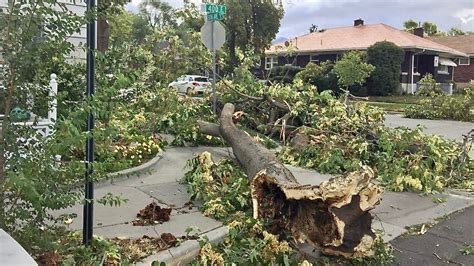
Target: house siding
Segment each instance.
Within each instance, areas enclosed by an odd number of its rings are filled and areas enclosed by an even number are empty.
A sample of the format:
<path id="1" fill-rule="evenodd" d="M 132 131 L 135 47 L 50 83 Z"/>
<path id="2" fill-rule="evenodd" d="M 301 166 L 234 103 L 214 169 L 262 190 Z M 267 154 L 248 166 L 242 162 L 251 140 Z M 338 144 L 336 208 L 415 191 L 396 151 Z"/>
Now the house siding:
<path id="1" fill-rule="evenodd" d="M 474 56 L 470 56 L 470 65 L 458 65 L 454 71 L 454 81 L 460 83 L 468 83 L 472 80 L 474 80 Z"/>
<path id="2" fill-rule="evenodd" d="M 73 34 L 67 38 L 68 42 L 74 45 L 75 49 L 68 57 L 68 59 L 75 60 L 86 60 L 86 53 L 84 47 L 86 43 L 86 26 L 84 25 L 78 32 Z M 85 14 L 87 8 L 86 4 L 86 0 L 58 0 L 59 3 L 64 3 L 67 8 L 71 11 L 77 15 L 82 16 Z M 8 0 L 0 0 L 0 8 L 4 8 L 8 7 Z M 0 62 L 2 59 L 0 56 Z"/>

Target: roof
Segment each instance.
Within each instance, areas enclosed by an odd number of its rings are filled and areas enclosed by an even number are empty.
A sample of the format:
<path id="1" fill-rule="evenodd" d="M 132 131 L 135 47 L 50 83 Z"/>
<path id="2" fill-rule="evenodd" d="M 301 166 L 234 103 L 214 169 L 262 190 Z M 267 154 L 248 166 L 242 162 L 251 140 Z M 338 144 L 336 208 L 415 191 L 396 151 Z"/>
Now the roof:
<path id="1" fill-rule="evenodd" d="M 435 42 L 452 48 L 467 54 L 474 55 L 474 35 L 462 35 L 458 36 L 453 36 L 433 37 L 429 37 L 429 39 Z"/>
<path id="2" fill-rule="evenodd" d="M 315 52 L 336 51 L 359 50 L 364 50 L 377 42 L 388 41 L 395 43 L 399 47 L 407 49 L 424 49 L 444 53 L 450 56 L 468 57 L 465 53 L 432 41 L 381 23 L 379 24 L 363 25 L 346 27 L 332 28 L 308 34 L 289 40 L 292 44 L 296 52 Z M 282 42 L 271 46 L 266 52 L 268 54 L 286 53 L 286 48 Z"/>

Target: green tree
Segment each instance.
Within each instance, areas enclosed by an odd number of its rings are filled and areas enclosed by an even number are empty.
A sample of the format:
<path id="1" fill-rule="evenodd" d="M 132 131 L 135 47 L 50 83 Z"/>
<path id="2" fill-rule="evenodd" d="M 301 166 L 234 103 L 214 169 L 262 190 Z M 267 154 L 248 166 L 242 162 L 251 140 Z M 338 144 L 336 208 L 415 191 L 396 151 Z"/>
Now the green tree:
<path id="1" fill-rule="evenodd" d="M 421 22 L 419 23 L 412 19 L 406 20 L 403 24 L 405 31 L 412 32 L 413 34 L 414 29 L 420 27 L 420 24 L 424 31 L 424 34 L 428 36 L 437 36 L 444 35 L 444 32 L 442 32 L 438 30 L 438 26 L 434 23 L 425 21 L 421 24 Z"/>
<path id="2" fill-rule="evenodd" d="M 34 95 L 38 92 L 39 88 L 24 85 L 34 80 L 36 74 L 39 70 L 49 66 L 54 58 L 61 58 L 73 51 L 74 46 L 66 41 L 67 37 L 71 35 L 80 28 L 82 20 L 67 9 L 65 5 L 53 0 L 48 2 L 42 1 L 35 1 L 31 5 L 21 1 L 9 1 L 4 15 L 0 16 L 0 50 L 4 63 L 0 71 L 0 94 L 3 101 L 3 112 L 5 116 L 0 134 L 0 183 L 5 179 L 5 155 L 7 148 L 6 139 L 11 127 L 9 114 L 14 103 L 22 105 L 26 109 L 25 101 L 21 102 L 21 94 Z"/>
<path id="3" fill-rule="evenodd" d="M 376 43 L 368 48 L 367 53 L 367 62 L 375 66 L 375 69 L 371 75 L 371 82 L 369 88 L 369 93 L 376 95 L 387 95 L 395 92 L 399 86 L 399 82 L 401 71 L 401 64 L 404 59 L 404 53 L 403 49 L 390 42 L 385 41 Z"/>
<path id="4" fill-rule="evenodd" d="M 103 52 L 107 50 L 109 46 L 110 26 L 108 22 L 109 17 L 114 14 L 121 13 L 125 4 L 129 2 L 129 0 L 99 0 L 97 3 L 97 50 Z"/>
<path id="5" fill-rule="evenodd" d="M 167 2 L 159 0 L 144 0 L 140 5 L 140 13 L 146 17 L 149 25 L 153 28 L 157 28 L 162 29 L 165 27 L 176 27 L 177 23 L 174 9 Z"/>
<path id="6" fill-rule="evenodd" d="M 338 77 L 338 84 L 346 89 L 350 86 L 357 84 L 361 86 L 374 70 L 374 66 L 365 62 L 363 58 L 364 56 L 364 52 L 356 51 L 350 51 L 343 55 L 342 60 L 337 61 L 334 67 L 334 70 Z"/>
<path id="7" fill-rule="evenodd" d="M 238 63 L 238 59 L 236 55 L 236 48 L 244 50 L 250 47 L 254 50 L 255 55 L 264 56 L 264 51 L 271 45 L 271 41 L 275 38 L 280 26 L 280 21 L 283 16 L 283 9 L 281 5 L 275 6 L 271 0 L 252 0 L 248 1 L 232 0 L 224 0 L 221 2 L 226 4 L 228 8 L 227 13 L 223 22 L 227 30 L 227 36 L 226 49 L 229 54 L 228 65 L 232 70 Z"/>
<path id="8" fill-rule="evenodd" d="M 413 20 L 414 19 L 410 19 L 406 21 L 403 24 L 405 31 L 413 32 L 414 29 L 418 27 L 419 23 Z"/>
<path id="9" fill-rule="evenodd" d="M 133 39 L 132 35 L 136 33 L 136 29 L 134 27 L 135 20 L 138 20 L 138 15 L 122 10 L 110 16 L 109 17 L 108 22 L 110 26 L 110 42 L 112 46 L 119 46 L 125 42 L 129 42 Z"/>
<path id="10" fill-rule="evenodd" d="M 460 29 L 453 27 L 447 32 L 447 36 L 453 36 L 466 35 L 466 33 Z"/>
<path id="11" fill-rule="evenodd" d="M 54 140 L 47 142 L 36 139 L 36 135 L 27 128 L 15 126 L 11 121 L 10 112 L 13 105 L 20 106 L 30 111 L 32 108 L 22 95 L 40 96 L 46 92 L 47 87 L 41 74 L 50 71 L 45 71 L 53 66 L 56 61 L 61 61 L 74 50 L 74 46 L 67 41 L 67 37 L 79 30 L 84 21 L 69 10 L 65 4 L 55 0 L 45 1 L 19 1 L 11 0 L 0 17 L 0 51 L 4 62 L 0 70 L 0 97 L 4 102 L 3 112 L 5 116 L 2 122 L 0 133 L 0 228 L 4 229 L 14 235 L 18 235 L 23 228 L 28 226 L 37 233 L 47 217 L 48 210 L 69 206 L 76 197 L 77 192 L 71 191 L 71 176 L 75 176 L 69 171 L 78 172 L 77 165 L 71 162 L 70 168 L 58 170 L 54 165 L 54 156 L 59 149 L 69 150 L 65 146 L 50 148 L 58 143 Z M 31 139 L 36 141 L 36 145 L 31 145 Z M 19 139 L 30 140 L 19 143 Z M 84 164 L 79 164 L 81 170 Z"/>
<path id="12" fill-rule="evenodd" d="M 334 62 L 328 60 L 320 64 L 316 64 L 312 62 L 308 63 L 305 68 L 301 71 L 295 76 L 295 80 L 300 79 L 305 83 L 307 83 L 317 86 L 318 91 L 331 90 L 337 95 L 341 92 L 338 89 L 338 79 L 336 75 L 333 70 L 334 66 Z"/>

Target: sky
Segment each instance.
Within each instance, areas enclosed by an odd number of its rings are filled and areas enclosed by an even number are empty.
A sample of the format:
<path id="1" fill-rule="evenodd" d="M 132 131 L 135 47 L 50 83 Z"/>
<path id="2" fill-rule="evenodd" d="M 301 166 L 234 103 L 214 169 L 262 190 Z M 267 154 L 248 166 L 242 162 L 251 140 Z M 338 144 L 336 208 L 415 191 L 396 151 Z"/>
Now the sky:
<path id="1" fill-rule="evenodd" d="M 282 0 L 285 12 L 277 38 L 289 38 L 306 34 L 311 24 L 315 24 L 321 29 L 353 25 L 353 20 L 359 18 L 363 19 L 365 24 L 384 23 L 399 28 L 403 28 L 403 22 L 409 19 L 422 22 L 427 21 L 437 24 L 441 30 L 446 31 L 453 27 L 459 28 L 465 31 L 474 31 L 474 0 Z M 183 0 L 165 0 L 174 7 L 178 8 L 183 6 Z M 128 4 L 127 8 L 133 12 L 142 0 L 132 0 L 132 3 Z M 199 4 L 199 0 L 192 1 Z"/>

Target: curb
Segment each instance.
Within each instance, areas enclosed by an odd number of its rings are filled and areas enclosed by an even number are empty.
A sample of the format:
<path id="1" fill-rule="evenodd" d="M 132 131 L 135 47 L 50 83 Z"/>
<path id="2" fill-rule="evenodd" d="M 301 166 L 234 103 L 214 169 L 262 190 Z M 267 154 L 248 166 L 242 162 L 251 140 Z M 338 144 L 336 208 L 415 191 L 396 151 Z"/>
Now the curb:
<path id="1" fill-rule="evenodd" d="M 145 173 L 151 169 L 155 164 L 159 162 L 162 157 L 163 150 L 161 150 L 157 155 L 145 163 L 138 166 L 122 170 L 117 172 L 111 173 L 106 175 L 106 179 L 99 181 L 94 184 L 96 187 L 100 187 L 106 185 L 112 184 L 128 179 L 132 177 L 140 177 L 140 175 Z"/>
<path id="2" fill-rule="evenodd" d="M 135 264 L 136 265 L 151 265 L 156 262 L 160 263 L 164 263 L 167 265 L 185 265 L 189 264 L 192 260 L 198 256 L 201 248 L 199 244 L 198 240 L 187 240 L 178 246 L 170 248 L 171 249 L 161 251 L 144 259 L 143 261 Z M 228 233 L 228 228 L 225 226 L 221 226 L 199 236 L 201 239 L 207 237 L 210 243 L 216 244 L 222 242 L 224 238 Z"/>

